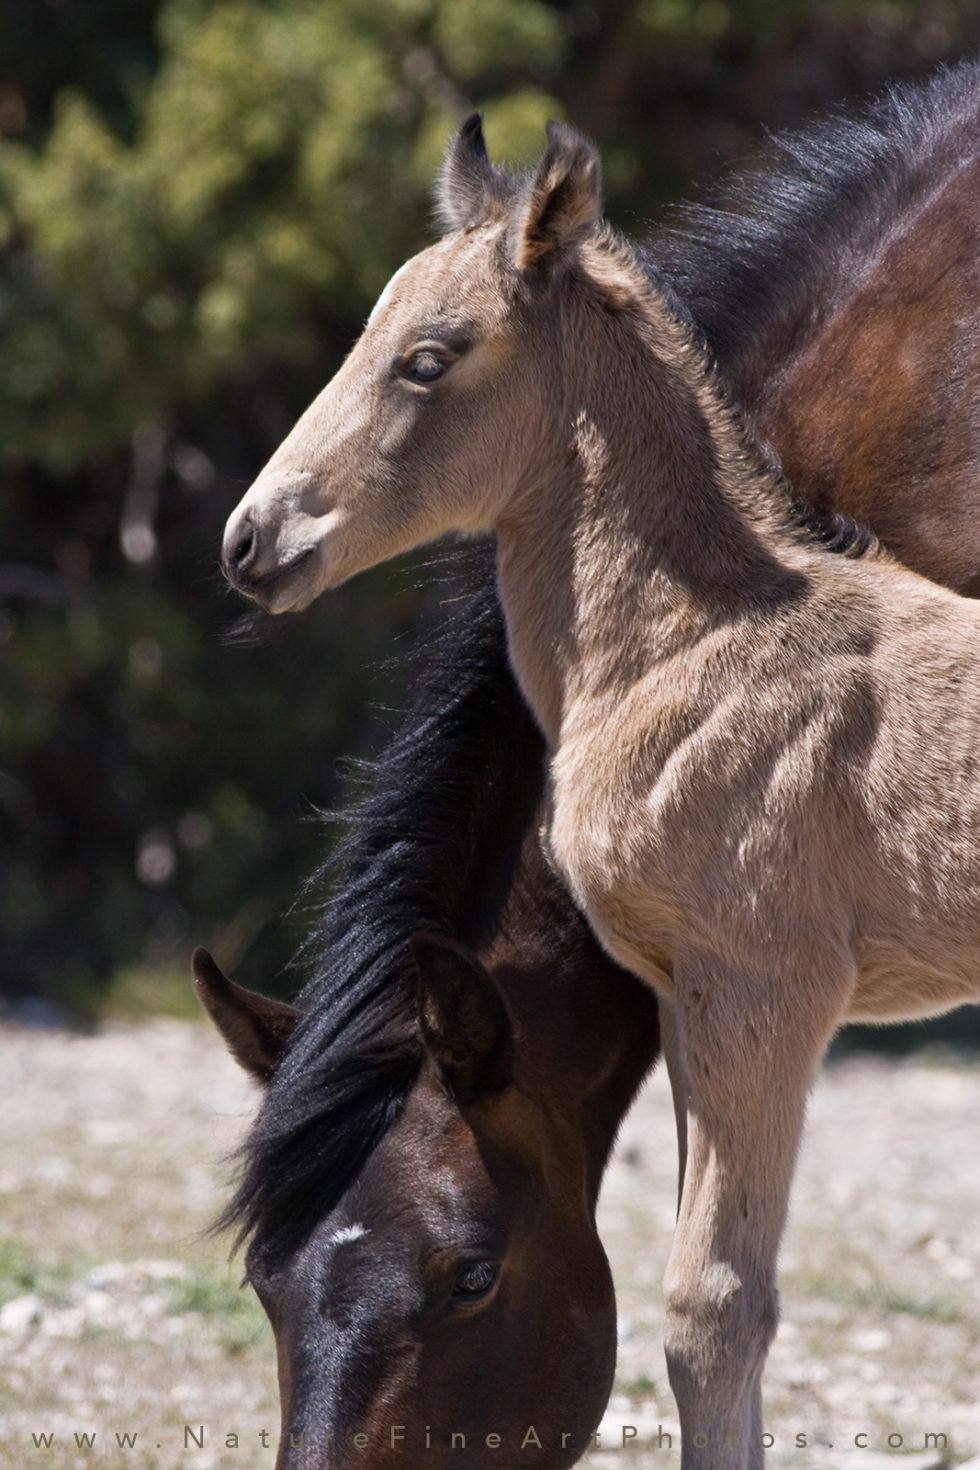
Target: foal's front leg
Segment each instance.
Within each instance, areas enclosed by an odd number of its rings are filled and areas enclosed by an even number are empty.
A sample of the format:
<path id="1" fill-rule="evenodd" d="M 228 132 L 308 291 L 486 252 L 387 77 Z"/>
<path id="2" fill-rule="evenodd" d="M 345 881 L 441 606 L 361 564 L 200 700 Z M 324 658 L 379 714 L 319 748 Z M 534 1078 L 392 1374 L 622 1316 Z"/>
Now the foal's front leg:
<path id="1" fill-rule="evenodd" d="M 674 1104 L 687 1118 L 687 1153 L 676 1232 L 665 1279 L 665 1344 L 670 1381 L 678 1404 L 682 1435 L 682 1470 L 758 1470 L 764 1460 L 760 1380 L 765 1358 L 777 1325 L 776 1261 L 811 1078 L 845 1004 L 849 978 L 824 964 L 821 975 L 795 973 L 772 982 L 702 956 L 687 956 L 675 965 L 673 1088 L 683 1091 Z"/>

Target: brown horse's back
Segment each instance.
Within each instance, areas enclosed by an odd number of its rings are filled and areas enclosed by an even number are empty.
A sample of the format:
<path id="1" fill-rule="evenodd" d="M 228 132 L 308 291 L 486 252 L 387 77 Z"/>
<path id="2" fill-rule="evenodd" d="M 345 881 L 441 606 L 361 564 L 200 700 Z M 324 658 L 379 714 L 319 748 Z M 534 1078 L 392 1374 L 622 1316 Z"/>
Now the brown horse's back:
<path id="1" fill-rule="evenodd" d="M 940 188 L 896 228 L 884 232 L 880 248 L 862 275 L 841 283 L 841 295 L 817 332 L 806 340 L 757 416 L 760 431 L 779 446 L 789 482 L 804 485 L 817 510 L 845 512 L 871 525 L 897 557 L 931 577 L 975 596 L 980 590 L 980 254 L 976 248 L 980 210 L 980 133 L 976 134 L 977 155 L 942 180 Z"/>
<path id="2" fill-rule="evenodd" d="M 777 139 L 752 169 L 725 182 L 711 208 L 684 206 L 652 254 L 708 341 L 730 396 L 742 406 L 759 440 L 770 447 L 795 491 L 820 513 L 842 513 L 868 525 L 901 562 L 968 595 L 980 595 L 980 206 L 980 65 L 969 61 L 919 87 L 899 87 L 862 112 Z"/>

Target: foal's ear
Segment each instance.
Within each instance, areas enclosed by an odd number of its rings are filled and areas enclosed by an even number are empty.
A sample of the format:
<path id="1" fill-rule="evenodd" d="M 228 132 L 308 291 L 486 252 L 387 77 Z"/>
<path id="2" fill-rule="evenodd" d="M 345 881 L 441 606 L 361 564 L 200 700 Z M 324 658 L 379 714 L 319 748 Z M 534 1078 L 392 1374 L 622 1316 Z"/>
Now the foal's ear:
<path id="1" fill-rule="evenodd" d="M 601 169 L 598 155 L 593 146 L 572 128 L 562 123 L 549 122 L 547 126 L 548 145 L 533 179 L 526 188 L 517 206 L 512 229 L 512 252 L 515 263 L 522 272 L 559 257 L 594 231 L 601 214 Z"/>
<path id="2" fill-rule="evenodd" d="M 220 1033 L 232 1054 L 244 1069 L 264 1084 L 268 1083 L 302 1013 L 292 1006 L 244 988 L 228 979 L 205 949 L 199 948 L 193 953 L 192 962 L 195 989 L 199 999 Z"/>
<path id="3" fill-rule="evenodd" d="M 473 113 L 461 126 L 450 145 L 436 191 L 436 214 L 445 232 L 473 227 L 495 218 L 502 218 L 515 193 L 515 185 L 508 176 L 495 168 L 490 161 L 484 140 L 481 114 Z"/>
<path id="4" fill-rule="evenodd" d="M 454 1095 L 461 1102 L 471 1102 L 483 1093 L 500 1090 L 508 1082 L 512 1032 L 510 1020 L 500 991 L 489 973 L 470 950 L 436 934 L 417 934 L 410 943 L 418 971 L 417 1005 L 421 1037 Z"/>

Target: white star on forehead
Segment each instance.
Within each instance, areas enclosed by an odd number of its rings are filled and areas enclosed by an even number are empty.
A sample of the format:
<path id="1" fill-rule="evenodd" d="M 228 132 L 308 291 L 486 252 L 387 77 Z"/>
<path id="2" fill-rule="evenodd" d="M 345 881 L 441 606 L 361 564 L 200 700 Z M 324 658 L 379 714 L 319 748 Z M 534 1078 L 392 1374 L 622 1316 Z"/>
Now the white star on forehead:
<path id="1" fill-rule="evenodd" d="M 337 1246 L 355 1241 L 365 1236 L 370 1232 L 363 1224 L 356 1223 L 338 1229 L 331 1234 L 327 1241 L 327 1246 Z"/>

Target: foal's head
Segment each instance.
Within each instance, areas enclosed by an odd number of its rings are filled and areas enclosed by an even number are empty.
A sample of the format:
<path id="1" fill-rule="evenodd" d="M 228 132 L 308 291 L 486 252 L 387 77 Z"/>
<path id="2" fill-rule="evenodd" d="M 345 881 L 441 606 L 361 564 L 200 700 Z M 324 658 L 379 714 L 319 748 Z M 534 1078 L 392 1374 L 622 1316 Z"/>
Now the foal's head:
<path id="1" fill-rule="evenodd" d="M 279 1470 L 330 1470 L 355 1465 L 371 1470 L 421 1462 L 438 1470 L 456 1464 L 465 1439 L 467 1465 L 510 1464 L 533 1425 L 535 1464 L 554 1470 L 574 1464 L 603 1413 L 615 1364 L 615 1307 L 611 1275 L 593 1220 L 599 1181 L 615 1131 L 655 1047 L 658 1026 L 651 994 L 585 943 L 578 975 L 573 955 L 552 957 L 549 974 L 497 965 L 491 973 L 462 945 L 421 935 L 413 942 L 418 966 L 417 1023 L 423 1062 L 400 1113 L 338 1198 L 329 1177 L 318 1181 L 323 1208 L 307 1194 L 265 1230 L 260 1219 L 246 1256 L 248 1274 L 272 1322 L 277 1342 L 282 1413 Z M 275 1094 L 285 1077 L 276 1075 L 300 1013 L 232 985 L 202 951 L 194 959 L 198 992 L 236 1057 Z M 323 1129 L 352 1126 L 339 1118 L 323 1120 Z"/>
<path id="2" fill-rule="evenodd" d="M 451 529 L 479 530 L 492 526 L 538 464 L 555 465 L 566 451 L 540 406 L 560 395 L 564 365 L 548 295 L 560 266 L 597 227 L 600 205 L 598 160 L 590 146 L 564 125 L 550 125 L 549 145 L 533 178 L 520 184 L 493 168 L 487 157 L 476 117 L 456 137 L 443 177 L 440 204 L 448 234 L 408 263 L 390 281 L 348 359 L 280 447 L 227 523 L 223 564 L 233 584 L 274 612 L 300 610 L 320 593 L 366 567 Z"/>

